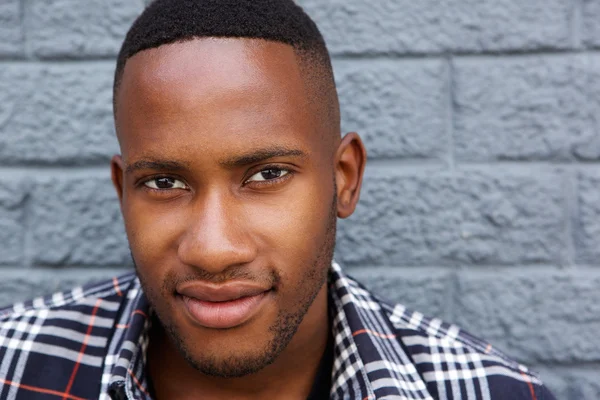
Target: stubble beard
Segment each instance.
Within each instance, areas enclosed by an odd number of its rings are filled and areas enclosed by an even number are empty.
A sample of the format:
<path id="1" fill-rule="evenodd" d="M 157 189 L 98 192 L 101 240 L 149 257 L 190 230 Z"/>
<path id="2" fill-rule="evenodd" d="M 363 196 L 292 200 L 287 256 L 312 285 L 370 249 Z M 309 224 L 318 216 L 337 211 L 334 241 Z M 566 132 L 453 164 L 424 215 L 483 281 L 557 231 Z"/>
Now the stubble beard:
<path id="1" fill-rule="evenodd" d="M 325 238 L 311 266 L 306 272 L 299 286 L 305 294 L 299 301 L 300 306 L 291 312 L 280 310 L 274 323 L 268 328 L 271 338 L 262 352 L 250 355 L 231 355 L 225 358 L 220 358 L 216 356 L 206 355 L 200 358 L 192 352 L 175 326 L 153 306 L 157 319 L 179 352 L 190 365 L 204 375 L 223 378 L 233 378 L 246 376 L 255 373 L 272 364 L 288 345 L 294 336 L 309 309 L 322 287 L 327 281 L 328 273 L 333 257 L 336 235 L 337 191 L 334 186 L 334 195 L 327 222 Z M 138 271 L 143 290 L 148 295 L 147 286 Z M 147 296 L 151 306 L 153 301 Z"/>

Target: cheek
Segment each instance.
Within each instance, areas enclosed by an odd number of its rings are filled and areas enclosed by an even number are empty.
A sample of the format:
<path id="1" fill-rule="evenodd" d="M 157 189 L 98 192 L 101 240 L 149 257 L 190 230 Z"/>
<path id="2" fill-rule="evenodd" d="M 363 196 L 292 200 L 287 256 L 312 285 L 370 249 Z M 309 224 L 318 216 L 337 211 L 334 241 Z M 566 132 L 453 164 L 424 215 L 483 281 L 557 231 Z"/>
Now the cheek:
<path id="1" fill-rule="evenodd" d="M 268 258 L 273 260 L 275 265 L 287 266 L 279 272 L 283 276 L 288 275 L 301 275 L 307 267 L 313 264 L 326 238 L 332 198 L 334 189 L 320 183 L 306 179 L 300 182 L 283 196 L 263 201 L 253 206 L 251 226 L 255 226 L 262 242 L 261 251 L 267 254 Z"/>
<path id="2" fill-rule="evenodd" d="M 181 229 L 178 222 L 183 220 L 179 214 L 182 213 L 175 207 L 171 207 L 164 205 L 158 206 L 146 203 L 132 198 L 127 204 L 123 211 L 126 231 L 131 249 L 137 264 L 145 269 L 152 268 L 154 264 L 157 264 L 176 249 L 174 245 Z"/>

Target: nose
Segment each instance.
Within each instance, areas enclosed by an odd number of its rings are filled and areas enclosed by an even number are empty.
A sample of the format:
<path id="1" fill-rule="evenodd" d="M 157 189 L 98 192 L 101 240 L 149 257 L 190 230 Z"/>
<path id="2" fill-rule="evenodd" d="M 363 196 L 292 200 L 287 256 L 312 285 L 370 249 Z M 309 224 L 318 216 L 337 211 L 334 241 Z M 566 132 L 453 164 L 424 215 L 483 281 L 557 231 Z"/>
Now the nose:
<path id="1" fill-rule="evenodd" d="M 251 238 L 252 236 L 246 225 L 242 205 L 230 196 L 214 193 L 199 201 L 192 207 L 187 228 L 180 241 L 178 248 L 178 257 L 185 264 L 201 269 L 210 274 L 218 274 L 230 267 L 247 264 L 253 261 L 257 254 L 256 247 Z"/>

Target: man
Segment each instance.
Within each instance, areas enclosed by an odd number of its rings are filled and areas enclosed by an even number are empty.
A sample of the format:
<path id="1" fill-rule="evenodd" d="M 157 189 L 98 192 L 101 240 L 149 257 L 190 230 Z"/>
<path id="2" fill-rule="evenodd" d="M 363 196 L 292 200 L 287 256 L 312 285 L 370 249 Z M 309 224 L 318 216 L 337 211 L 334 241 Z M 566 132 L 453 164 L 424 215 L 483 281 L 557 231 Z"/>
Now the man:
<path id="1" fill-rule="evenodd" d="M 119 197 L 136 272 L 104 283 L 52 296 L 41 302 L 21 304 L 0 312 L 0 399 L 60 398 L 65 399 L 383 399 L 552 399 L 538 378 L 488 345 L 451 325 L 382 302 L 342 272 L 332 260 L 337 219 L 352 215 L 359 197 L 366 156 L 365 148 L 356 132 L 340 137 L 339 107 L 329 56 L 317 27 L 292 0 L 156 0 L 134 23 L 119 54 L 114 85 L 115 124 L 122 154 L 112 159 L 112 178 Z"/>

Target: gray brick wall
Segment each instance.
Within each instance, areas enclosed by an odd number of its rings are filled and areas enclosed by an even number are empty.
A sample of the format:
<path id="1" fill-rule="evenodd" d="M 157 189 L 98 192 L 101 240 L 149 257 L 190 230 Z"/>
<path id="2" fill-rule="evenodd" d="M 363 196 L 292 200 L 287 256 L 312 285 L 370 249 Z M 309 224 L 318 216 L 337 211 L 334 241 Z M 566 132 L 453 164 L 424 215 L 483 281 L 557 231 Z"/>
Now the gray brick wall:
<path id="1" fill-rule="evenodd" d="M 298 0 L 320 25 L 332 52 L 342 104 L 344 130 L 357 130 L 364 136 L 370 155 L 364 191 L 356 215 L 340 224 L 337 256 L 353 274 L 386 298 L 457 323 L 538 370 L 560 400 L 600 399 L 600 245 L 600 0 L 377 0 Z M 111 83 L 115 54 L 130 23 L 144 7 L 144 0 L 0 0 L 0 248 L 0 305 L 117 274 L 130 266 L 117 202 L 109 181 L 108 157 L 117 151 L 111 112 Z"/>

